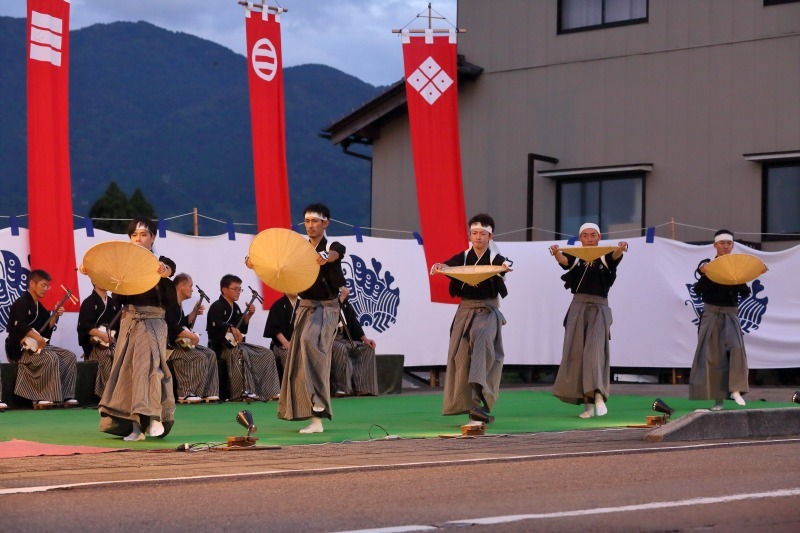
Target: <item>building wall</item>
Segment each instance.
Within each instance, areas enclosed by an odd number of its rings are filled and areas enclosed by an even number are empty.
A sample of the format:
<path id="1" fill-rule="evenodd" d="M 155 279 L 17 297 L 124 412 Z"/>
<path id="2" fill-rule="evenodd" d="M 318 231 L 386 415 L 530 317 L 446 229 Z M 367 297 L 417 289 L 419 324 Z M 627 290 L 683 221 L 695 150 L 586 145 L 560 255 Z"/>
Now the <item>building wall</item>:
<path id="1" fill-rule="evenodd" d="M 708 228 L 729 227 L 748 240 L 761 240 L 742 232 L 761 232 L 761 165 L 744 159 L 742 154 L 800 150 L 800 3 L 763 7 L 763 0 L 650 0 L 648 23 L 557 35 L 557 0 L 496 0 L 491 1 L 460 0 L 458 25 L 468 31 L 459 36 L 459 53 L 485 70 L 477 80 L 460 86 L 460 128 L 467 215 L 486 209 L 496 217 L 499 233 L 519 229 L 501 239 L 524 240 L 528 199 L 528 153 L 537 153 L 560 159 L 558 165 L 536 162 L 536 170 L 548 170 L 651 163 L 654 169 L 646 177 L 645 226 L 659 225 L 671 222 Z M 373 198 L 373 225 L 402 228 L 418 224 L 407 123 L 393 121 L 376 141 Z M 534 175 L 533 201 L 535 240 L 551 240 L 556 226 L 556 186 L 553 179 Z M 709 240 L 709 231 L 677 225 L 674 237 L 686 241 Z M 797 244 L 785 241 L 764 246 L 772 250 Z M 658 236 L 671 237 L 669 225 L 656 230 Z M 392 161 L 378 162 L 384 155 Z"/>

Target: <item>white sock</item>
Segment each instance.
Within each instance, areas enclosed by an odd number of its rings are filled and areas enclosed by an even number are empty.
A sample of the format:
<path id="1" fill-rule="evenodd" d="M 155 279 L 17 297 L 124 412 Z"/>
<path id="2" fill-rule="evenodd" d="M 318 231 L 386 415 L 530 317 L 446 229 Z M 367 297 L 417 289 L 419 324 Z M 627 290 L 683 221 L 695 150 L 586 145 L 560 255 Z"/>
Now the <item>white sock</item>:
<path id="1" fill-rule="evenodd" d="M 747 405 L 746 404 L 745 400 L 744 400 L 739 391 L 735 391 L 731 393 L 732 400 L 733 399 L 738 405 L 743 406 Z"/>
<path id="2" fill-rule="evenodd" d="M 315 417 L 311 417 L 311 423 L 307 426 L 299 431 L 299 433 L 304 434 L 317 433 L 321 433 L 324 431 L 321 418 Z"/>
<path id="3" fill-rule="evenodd" d="M 162 435 L 165 431 L 164 427 L 161 422 L 157 420 L 151 419 L 150 424 L 147 430 L 147 436 L 157 437 Z"/>
<path id="4" fill-rule="evenodd" d="M 133 422 L 133 431 L 127 436 L 122 439 L 125 441 L 141 441 L 145 440 L 145 435 L 142 433 L 140 425 L 136 422 Z"/>
<path id="5" fill-rule="evenodd" d="M 596 412 L 597 416 L 603 416 L 607 414 L 608 410 L 603 398 L 602 394 L 596 392 L 595 396 L 595 400 Z"/>
<path id="6" fill-rule="evenodd" d="M 594 412 L 595 410 L 593 405 L 589 404 L 585 404 L 585 408 L 584 412 L 579 415 L 580 418 L 584 418 L 585 419 L 590 418 L 594 416 Z"/>

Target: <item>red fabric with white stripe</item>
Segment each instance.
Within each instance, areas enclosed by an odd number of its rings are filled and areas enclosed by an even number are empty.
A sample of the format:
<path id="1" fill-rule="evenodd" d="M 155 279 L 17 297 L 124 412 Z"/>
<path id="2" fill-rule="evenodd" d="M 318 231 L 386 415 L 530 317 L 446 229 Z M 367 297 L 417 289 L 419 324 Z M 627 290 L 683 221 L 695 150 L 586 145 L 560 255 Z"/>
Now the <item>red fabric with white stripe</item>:
<path id="1" fill-rule="evenodd" d="M 457 70 L 455 33 L 445 35 L 429 33 L 427 35 L 403 33 L 403 49 L 408 107 L 421 229 L 426 260 L 429 270 L 434 263 L 444 261 L 467 244 L 465 210 L 461 168 L 458 117 Z M 448 279 L 444 276 L 430 276 L 431 302 L 454 303 L 448 292 Z"/>
<path id="2" fill-rule="evenodd" d="M 291 219 L 286 154 L 284 98 L 280 20 L 282 14 L 268 11 L 252 10 L 246 8 L 246 31 L 248 55 L 248 77 L 249 83 L 257 223 L 259 231 L 271 228 L 291 228 Z M 263 285 L 264 309 L 268 307 L 282 295 Z"/>
<path id="3" fill-rule="evenodd" d="M 69 22 L 70 4 L 64 0 L 27 0 L 27 35 L 28 189 L 30 263 L 31 269 L 44 269 L 53 277 L 53 286 L 63 285 L 78 295 L 73 225 L 68 123 Z M 65 295 L 59 288 L 49 292 L 43 302 L 49 310 Z M 64 306 L 67 310 L 78 312 L 78 306 L 68 301 Z"/>

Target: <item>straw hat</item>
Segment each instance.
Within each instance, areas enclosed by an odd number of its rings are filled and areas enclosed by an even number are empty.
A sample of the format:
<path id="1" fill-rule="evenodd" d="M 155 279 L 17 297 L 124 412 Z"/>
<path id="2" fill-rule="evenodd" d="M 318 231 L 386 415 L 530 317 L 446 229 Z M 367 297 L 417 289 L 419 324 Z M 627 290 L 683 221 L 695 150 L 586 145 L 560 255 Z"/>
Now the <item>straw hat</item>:
<path id="1" fill-rule="evenodd" d="M 736 285 L 746 283 L 752 281 L 762 274 L 765 268 L 764 263 L 756 256 L 748 254 L 727 254 L 714 259 L 705 266 L 705 273 L 708 278 L 717 283 L 725 285 Z"/>
<path id="2" fill-rule="evenodd" d="M 466 283 L 472 286 L 476 286 L 481 282 L 505 271 L 504 266 L 488 265 L 468 265 L 466 266 L 443 266 L 436 272 L 444 274 L 450 277 Z"/>
<path id="3" fill-rule="evenodd" d="M 249 258 L 258 277 L 268 286 L 280 292 L 297 294 L 309 288 L 315 281 L 319 273 L 318 254 L 309 242 L 296 232 L 286 229 L 272 228 L 260 232 L 252 241 L 249 251 Z"/>
<path id="4" fill-rule="evenodd" d="M 576 247 L 558 248 L 563 253 L 568 254 L 588 262 L 595 260 L 613 251 L 617 250 L 617 247 L 611 246 L 588 246 L 584 247 Z"/>
<path id="5" fill-rule="evenodd" d="M 146 249 L 130 242 L 118 241 L 108 241 L 96 245 L 87 250 L 83 258 L 82 264 L 94 284 L 99 287 L 120 295 L 132 295 L 144 293 L 156 286 L 161 278 L 158 272 L 159 262 L 153 253 Z"/>

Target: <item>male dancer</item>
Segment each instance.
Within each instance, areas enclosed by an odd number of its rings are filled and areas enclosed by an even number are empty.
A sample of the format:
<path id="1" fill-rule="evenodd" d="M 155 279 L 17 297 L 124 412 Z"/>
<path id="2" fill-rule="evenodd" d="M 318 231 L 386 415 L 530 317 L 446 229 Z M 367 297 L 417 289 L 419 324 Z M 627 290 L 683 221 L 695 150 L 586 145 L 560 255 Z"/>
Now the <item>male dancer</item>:
<path id="1" fill-rule="evenodd" d="M 267 348 L 244 342 L 244 337 L 248 330 L 249 321 L 255 312 L 255 306 L 251 304 L 243 316 L 237 303 L 242 291 L 242 280 L 237 276 L 228 273 L 220 279 L 220 298 L 211 304 L 207 317 L 207 329 L 210 348 L 220 357 L 226 361 L 230 386 L 230 399 L 235 400 L 250 401 L 257 400 L 266 401 L 277 398 L 280 388 L 274 354 Z"/>
<path id="2" fill-rule="evenodd" d="M 32 400 L 35 408 L 49 407 L 62 402 L 67 407 L 77 406 L 79 402 L 75 399 L 76 371 L 76 355 L 69 351 L 49 344 L 48 340 L 56 328 L 56 322 L 65 310 L 60 306 L 51 316 L 40 300 L 45 296 L 50 289 L 52 278 L 45 270 L 34 270 L 30 273 L 28 290 L 11 305 L 8 323 L 8 334 L 5 345 L 7 357 L 10 362 L 19 362 L 18 373 L 14 392 L 19 396 Z M 33 339 L 35 346 L 33 350 L 21 349 L 21 344 L 26 337 Z"/>
<path id="3" fill-rule="evenodd" d="M 317 278 L 310 288 L 299 294 L 301 299 L 296 315 L 294 333 L 291 340 L 288 358 L 283 378 L 278 413 L 279 418 L 287 420 L 300 420 L 311 419 L 311 423 L 299 433 L 323 433 L 322 418 L 331 418 L 332 414 L 330 399 L 330 371 L 332 346 L 339 314 L 338 293 L 346 284 L 341 267 L 341 260 L 347 250 L 338 242 L 329 243 L 324 233 L 330 222 L 330 212 L 327 206 L 320 204 L 310 204 L 304 211 L 304 223 L 309 240 L 319 254 L 318 261 L 320 268 Z"/>
<path id="4" fill-rule="evenodd" d="M 711 410 L 722 410 L 723 400 L 730 396 L 740 406 L 747 404 L 742 396 L 749 391 L 747 358 L 738 313 L 739 299 L 748 297 L 752 291 L 746 284 L 730 285 L 722 285 L 711 280 L 705 275 L 706 267 L 710 260 L 705 258 L 699 265 L 696 271 L 697 281 L 694 286 L 695 293 L 702 298 L 704 305 L 698 329 L 698 341 L 690 376 L 689 399 L 694 400 L 715 400 Z M 713 246 L 719 257 L 731 254 L 734 247 L 734 233 L 726 229 L 721 229 L 715 233 Z"/>
<path id="5" fill-rule="evenodd" d="M 199 344 L 199 335 L 192 330 L 197 316 L 203 313 L 205 309 L 200 299 L 188 316 L 183 313 L 182 303 L 193 296 L 193 280 L 187 273 L 175 275 L 174 282 L 177 294 L 177 305 L 167 310 L 167 321 L 170 343 L 173 348 L 171 358 L 177 384 L 179 403 L 191 403 L 219 401 L 219 380 L 216 353 L 212 350 Z"/>
<path id="6" fill-rule="evenodd" d="M 80 308 L 77 327 L 78 341 L 83 350 L 85 360 L 96 361 L 98 365 L 94 393 L 101 398 L 110 374 L 113 362 L 113 349 L 115 332 L 119 330 L 119 319 L 118 314 L 122 305 L 114 298 L 108 296 L 108 291 L 93 284 L 94 289 L 91 295 L 84 299 Z M 116 323 L 112 325 L 111 322 L 116 318 Z"/>
<path id="7" fill-rule="evenodd" d="M 564 321 L 565 333 L 562 357 L 552 394 L 565 403 L 584 404 L 586 409 L 578 416 L 585 418 L 607 415 L 606 402 L 609 396 L 610 380 L 610 351 L 609 342 L 612 317 L 607 298 L 609 290 L 616 278 L 616 269 L 629 245 L 623 241 L 618 243 L 617 249 L 595 260 L 588 262 L 560 252 L 558 245 L 551 245 L 550 250 L 556 260 L 567 273 L 562 276 L 566 287 L 574 295 Z M 598 246 L 601 236 L 599 226 L 593 223 L 585 223 L 580 227 L 579 238 L 583 247 Z"/>
<path id="8" fill-rule="evenodd" d="M 495 223 L 492 217 L 483 212 L 469 219 L 469 249 L 458 253 L 443 263 L 434 264 L 433 268 L 436 272 L 443 266 L 492 265 L 504 267 L 504 272 L 493 276 L 473 286 L 451 278 L 449 290 L 452 297 L 462 297 L 451 326 L 445 380 L 443 407 L 443 415 L 469 414 L 470 420 L 466 425 L 475 426 L 494 421 L 494 417 L 489 414 L 494 406 L 498 397 L 504 357 L 501 329 L 506 322 L 499 310 L 499 297 L 507 297 L 504 273 L 510 271 L 510 263 L 499 251 L 492 241 Z"/>

